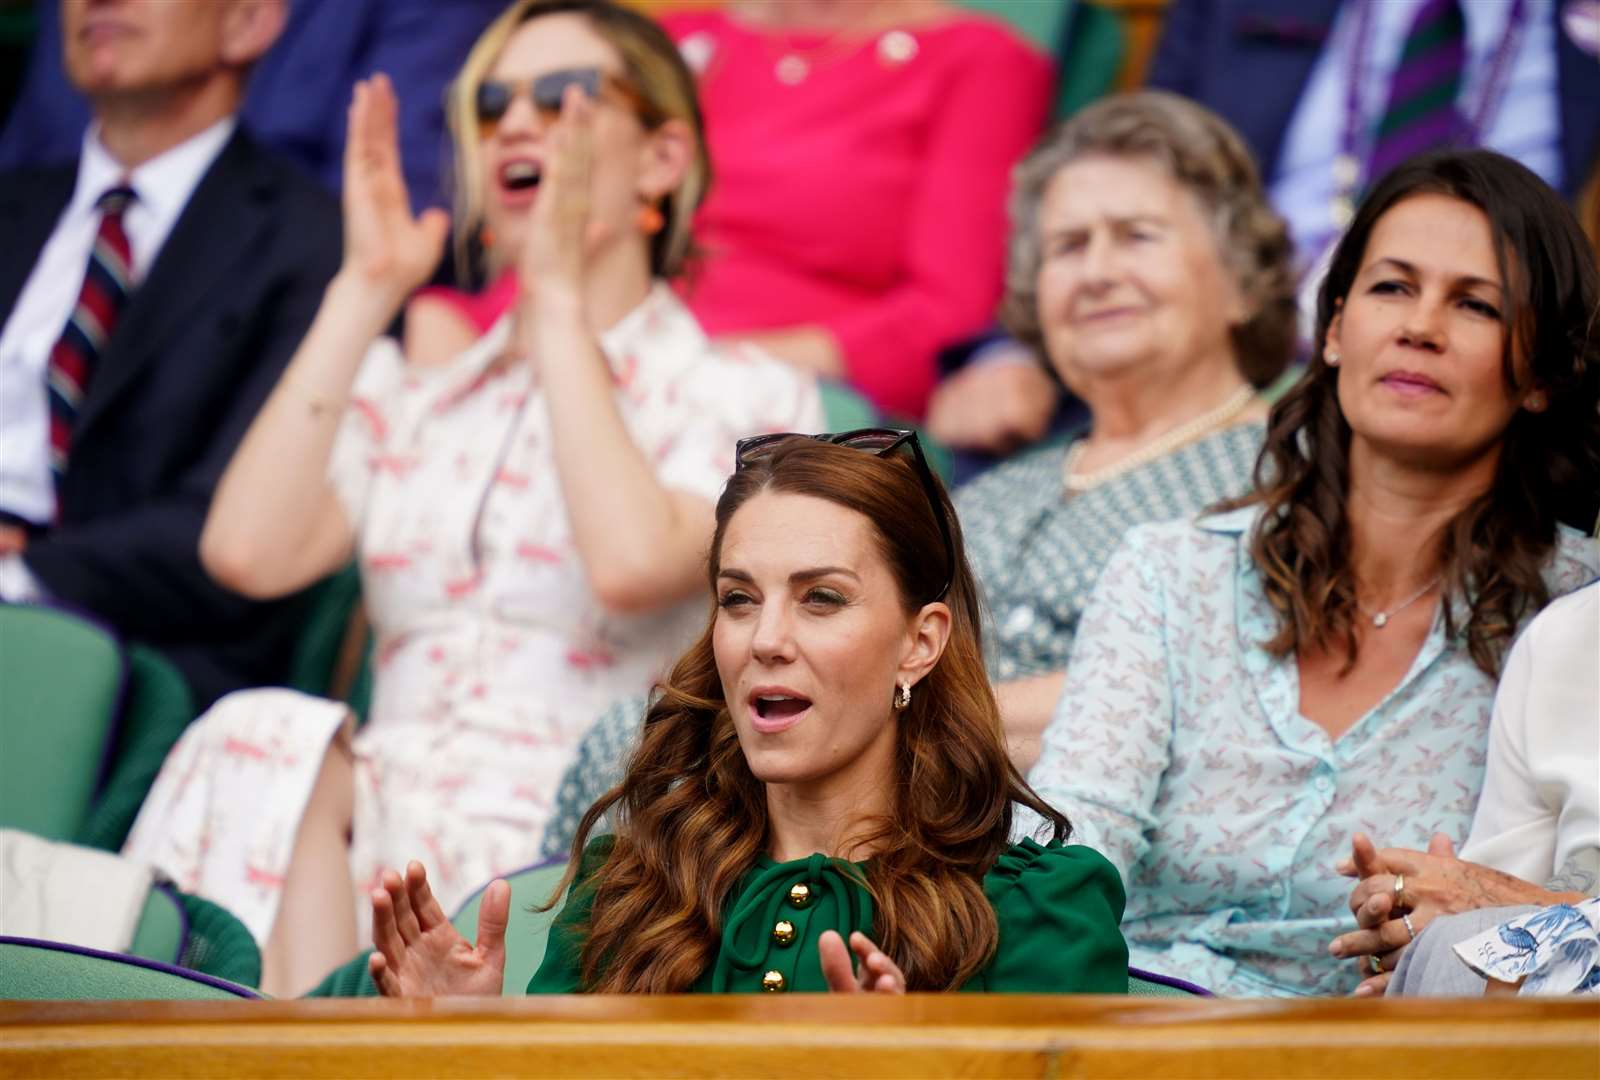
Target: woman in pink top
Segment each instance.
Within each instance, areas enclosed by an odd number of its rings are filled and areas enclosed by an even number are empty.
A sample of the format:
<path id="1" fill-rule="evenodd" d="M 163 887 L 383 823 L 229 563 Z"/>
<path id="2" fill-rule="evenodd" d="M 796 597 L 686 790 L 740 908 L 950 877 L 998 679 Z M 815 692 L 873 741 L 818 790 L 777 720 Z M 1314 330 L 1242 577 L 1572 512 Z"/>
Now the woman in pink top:
<path id="1" fill-rule="evenodd" d="M 1009 171 L 1044 128 L 1054 78 L 1050 61 L 1000 24 L 932 0 L 742 0 L 717 11 L 677 13 L 662 20 L 698 77 L 716 180 L 696 222 L 708 259 L 683 291 L 694 314 L 713 336 L 748 338 L 789 362 L 848 382 L 888 413 L 921 416 L 937 377 L 937 351 L 981 329 L 990 320 L 1001 293 Z"/>

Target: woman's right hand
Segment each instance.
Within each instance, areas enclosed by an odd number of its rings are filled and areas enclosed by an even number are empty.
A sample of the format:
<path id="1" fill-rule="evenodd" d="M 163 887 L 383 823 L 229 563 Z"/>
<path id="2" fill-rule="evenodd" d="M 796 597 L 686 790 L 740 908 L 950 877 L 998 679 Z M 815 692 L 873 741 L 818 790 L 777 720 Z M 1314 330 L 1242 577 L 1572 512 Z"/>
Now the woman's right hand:
<path id="1" fill-rule="evenodd" d="M 356 83 L 348 115 L 343 184 L 344 250 L 341 276 L 358 280 L 396 310 L 409 294 L 428 280 L 438 263 L 449 227 L 449 215 L 436 207 L 413 217 L 398 150 L 397 100 L 389 79 L 381 73 Z"/>
<path id="2" fill-rule="evenodd" d="M 369 972 L 381 995 L 393 997 L 501 996 L 505 966 L 505 938 L 511 895 L 509 884 L 499 878 L 488 886 L 480 906 L 476 947 L 457 932 L 430 891 L 423 866 L 414 860 L 407 865 L 404 879 L 392 870 L 383 871 L 381 888 L 372 891 L 374 952 L 369 959 Z"/>

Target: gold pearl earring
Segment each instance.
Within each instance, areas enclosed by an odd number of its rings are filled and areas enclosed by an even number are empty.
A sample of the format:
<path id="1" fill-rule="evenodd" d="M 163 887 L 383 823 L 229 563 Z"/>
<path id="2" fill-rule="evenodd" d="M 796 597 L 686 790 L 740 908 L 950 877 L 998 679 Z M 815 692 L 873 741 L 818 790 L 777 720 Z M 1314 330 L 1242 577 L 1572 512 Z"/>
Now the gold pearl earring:
<path id="1" fill-rule="evenodd" d="M 893 698 L 893 706 L 896 711 L 904 711 L 911 704 L 911 689 L 909 684 L 901 683 L 896 688 Z"/>

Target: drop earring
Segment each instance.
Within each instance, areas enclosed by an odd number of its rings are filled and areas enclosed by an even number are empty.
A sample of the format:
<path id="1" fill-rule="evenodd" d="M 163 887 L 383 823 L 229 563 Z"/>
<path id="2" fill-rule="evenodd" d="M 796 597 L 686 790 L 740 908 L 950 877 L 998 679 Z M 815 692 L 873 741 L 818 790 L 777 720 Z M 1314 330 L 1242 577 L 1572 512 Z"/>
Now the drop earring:
<path id="1" fill-rule="evenodd" d="M 658 206 L 652 203 L 646 202 L 641 205 L 636 217 L 636 226 L 640 232 L 648 236 L 653 236 L 661 231 L 665 226 L 665 218 Z"/>
<path id="2" fill-rule="evenodd" d="M 903 711 L 908 708 L 911 702 L 911 689 L 908 684 L 902 683 L 897 686 L 893 696 L 893 706 L 896 711 Z"/>

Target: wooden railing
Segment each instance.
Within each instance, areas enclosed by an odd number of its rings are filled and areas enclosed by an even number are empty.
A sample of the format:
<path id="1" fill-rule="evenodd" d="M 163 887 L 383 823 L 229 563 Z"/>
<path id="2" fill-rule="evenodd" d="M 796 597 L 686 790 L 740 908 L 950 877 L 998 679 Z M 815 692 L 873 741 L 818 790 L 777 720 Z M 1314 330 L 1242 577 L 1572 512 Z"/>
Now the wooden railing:
<path id="1" fill-rule="evenodd" d="M 398 1002 L 375 1000 L 208 1003 L 168 1002 L 0 1002 L 0 1077 L 66 1076 L 187 1077 L 290 1075 L 301 1077 L 679 1076 L 906 1077 L 1274 1077 L 1348 1076 L 1386 1080 L 1431 1080 L 1438 1077 L 1551 1078 L 1600 1076 L 1600 1001 L 1511 999 L 1461 1001 L 1202 1001 L 1014 996 L 921 995 L 901 999 L 798 996 L 547 998 Z"/>

